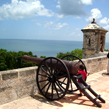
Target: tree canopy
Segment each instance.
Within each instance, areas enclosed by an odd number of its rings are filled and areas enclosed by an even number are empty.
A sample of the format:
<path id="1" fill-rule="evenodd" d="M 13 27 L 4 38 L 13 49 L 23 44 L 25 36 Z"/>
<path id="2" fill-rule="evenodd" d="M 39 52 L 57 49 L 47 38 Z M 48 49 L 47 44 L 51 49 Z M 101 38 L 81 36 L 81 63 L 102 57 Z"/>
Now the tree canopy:
<path id="1" fill-rule="evenodd" d="M 24 62 L 22 59 L 24 55 L 27 55 L 33 57 L 37 57 L 37 55 L 33 55 L 31 51 L 27 52 L 21 51 L 17 52 L 13 51 L 8 51 L 5 49 L 0 49 L 0 71 L 8 70 L 13 69 L 21 68 L 25 67 L 36 66 L 36 64 L 31 62 Z M 74 49 L 76 50 L 72 50 L 71 52 L 64 53 L 60 52 L 56 54 L 58 55 L 56 57 L 60 59 L 64 56 L 69 55 L 74 55 L 82 59 L 82 50 L 80 49 Z M 40 58 L 46 58 L 46 56 L 40 56 Z"/>

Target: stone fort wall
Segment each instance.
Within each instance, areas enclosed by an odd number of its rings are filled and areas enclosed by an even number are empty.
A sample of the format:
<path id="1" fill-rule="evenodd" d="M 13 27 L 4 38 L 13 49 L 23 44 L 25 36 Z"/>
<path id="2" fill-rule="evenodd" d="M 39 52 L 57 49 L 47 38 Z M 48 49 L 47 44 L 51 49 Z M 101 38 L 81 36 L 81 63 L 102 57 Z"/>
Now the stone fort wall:
<path id="1" fill-rule="evenodd" d="M 29 94 L 29 96 L 33 96 L 38 93 L 37 85 L 36 82 L 36 78 L 37 66 L 35 67 L 30 67 L 18 69 L 11 70 L 5 71 L 0 71 L 0 105 L 5 103 L 10 102 L 17 99 L 28 96 Z M 88 73 L 91 74 L 99 71 L 106 70 L 107 68 L 107 60 L 106 56 L 102 56 L 98 57 L 85 59 L 83 59 L 84 64 L 85 63 Z"/>

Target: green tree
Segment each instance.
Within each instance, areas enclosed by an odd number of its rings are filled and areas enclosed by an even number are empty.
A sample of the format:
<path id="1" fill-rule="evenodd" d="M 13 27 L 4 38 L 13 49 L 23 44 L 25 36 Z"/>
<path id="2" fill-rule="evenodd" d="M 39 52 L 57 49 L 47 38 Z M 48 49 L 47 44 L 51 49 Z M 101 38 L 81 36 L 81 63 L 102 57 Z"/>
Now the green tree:
<path id="1" fill-rule="evenodd" d="M 46 56 L 40 56 L 40 58 L 46 58 Z"/>
<path id="2" fill-rule="evenodd" d="M 24 55 L 27 55 L 31 57 L 37 57 L 37 55 L 33 55 L 31 51 L 27 52 L 22 51 L 16 52 L 12 51 L 14 52 L 10 51 L 8 53 L 8 51 L 4 49 L 0 49 L 0 71 L 14 69 L 21 68 L 25 67 L 36 66 L 36 64 L 31 62 L 24 62 L 22 59 Z M 61 59 L 63 57 L 67 55 L 74 55 L 82 59 L 82 50 L 80 49 L 74 49 L 76 50 L 72 50 L 71 52 L 62 53 L 62 52 L 57 53 L 57 56 L 56 57 Z M 40 56 L 40 58 L 46 58 L 46 56 Z"/>
<path id="3" fill-rule="evenodd" d="M 24 62 L 22 59 L 24 55 L 32 56 L 33 57 L 37 57 L 37 55 L 33 55 L 31 51 L 27 52 L 22 51 L 16 52 L 12 51 L 14 52 L 11 51 L 7 52 L 8 51 L 4 49 L 0 49 L 0 71 L 14 69 L 25 67 L 34 66 L 35 66 L 37 65 L 31 62 Z"/>
<path id="4" fill-rule="evenodd" d="M 7 68 L 6 61 L 5 61 L 7 50 L 3 49 L 0 49 L 0 71 L 6 70 Z"/>
<path id="5" fill-rule="evenodd" d="M 71 54 L 76 56 L 80 58 L 81 60 L 82 58 L 82 50 L 80 49 L 74 49 L 76 50 L 72 50 L 71 53 Z"/>
<path id="6" fill-rule="evenodd" d="M 65 53 L 59 52 L 56 57 L 60 59 L 65 56 L 68 55 L 74 55 L 80 58 L 81 60 L 82 58 L 82 50 L 80 49 L 76 49 L 74 50 L 73 50 L 70 52 Z"/>

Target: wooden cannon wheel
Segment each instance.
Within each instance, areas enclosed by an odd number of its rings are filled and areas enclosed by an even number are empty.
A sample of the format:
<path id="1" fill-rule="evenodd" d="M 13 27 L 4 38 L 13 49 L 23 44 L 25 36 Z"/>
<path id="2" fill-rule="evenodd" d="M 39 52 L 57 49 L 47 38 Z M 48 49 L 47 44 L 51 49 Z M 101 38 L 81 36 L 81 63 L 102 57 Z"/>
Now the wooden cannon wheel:
<path id="1" fill-rule="evenodd" d="M 86 73 L 87 71 L 86 67 L 82 60 L 78 57 L 74 55 L 67 55 L 61 58 L 63 60 L 73 61 L 78 60 L 79 65 L 80 64 L 83 64 L 85 68 Z M 70 80 L 68 92 L 74 92 L 78 90 L 78 89 L 74 83 L 73 82 L 71 78 Z M 73 75 L 69 72 L 70 73 L 70 77 Z"/>
<path id="2" fill-rule="evenodd" d="M 36 79 L 37 85 L 41 94 L 47 99 L 52 100 L 57 100 L 63 98 L 67 92 L 69 87 L 70 77 L 70 75 L 66 66 L 60 59 L 53 57 L 47 57 L 49 58 L 45 58 L 39 65 L 37 72 Z"/>

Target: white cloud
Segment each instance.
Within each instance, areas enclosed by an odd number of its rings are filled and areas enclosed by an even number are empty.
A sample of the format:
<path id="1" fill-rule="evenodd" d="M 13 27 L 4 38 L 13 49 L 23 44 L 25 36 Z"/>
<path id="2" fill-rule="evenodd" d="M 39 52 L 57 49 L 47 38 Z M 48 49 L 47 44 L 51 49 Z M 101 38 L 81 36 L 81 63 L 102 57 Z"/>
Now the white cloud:
<path id="1" fill-rule="evenodd" d="M 61 8 L 60 5 L 58 5 L 55 7 L 60 9 Z"/>
<path id="2" fill-rule="evenodd" d="M 69 30 L 70 28 L 71 27 L 67 27 L 66 30 Z"/>
<path id="3" fill-rule="evenodd" d="M 58 19 L 59 18 L 61 18 L 66 17 L 62 14 L 57 14 Z"/>
<path id="4" fill-rule="evenodd" d="M 85 20 L 88 22 L 90 22 L 94 19 L 92 18 L 98 19 L 102 17 L 102 15 L 99 9 L 95 8 L 91 10 L 91 14 L 89 18 Z"/>
<path id="5" fill-rule="evenodd" d="M 81 0 L 82 3 L 86 5 L 91 5 L 92 4 L 92 0 Z"/>
<path id="6" fill-rule="evenodd" d="M 53 29 L 59 29 L 69 24 L 65 23 L 62 23 L 64 24 L 59 23 L 55 26 L 57 27 Z"/>
<path id="7" fill-rule="evenodd" d="M 41 26 L 41 24 L 39 23 L 35 23 L 39 26 Z"/>
<path id="8" fill-rule="evenodd" d="M 109 19 L 106 17 L 105 17 L 101 20 L 100 21 L 101 24 L 107 24 L 105 25 L 109 24 Z"/>
<path id="9" fill-rule="evenodd" d="M 61 8 L 59 0 L 57 3 L 59 4 L 55 6 L 57 7 L 55 8 L 59 8 L 60 9 Z"/>
<path id="10" fill-rule="evenodd" d="M 50 28 L 53 24 L 55 22 L 47 22 L 44 26 L 44 28 L 49 28 L 50 30 Z"/>
<path id="11" fill-rule="evenodd" d="M 109 30 L 109 25 L 106 26 L 102 28 L 105 28 L 107 30 Z"/>
<path id="12" fill-rule="evenodd" d="M 75 17 L 78 19 L 81 19 L 81 17 L 79 16 Z"/>
<path id="13" fill-rule="evenodd" d="M 45 16 L 49 17 L 53 16 L 53 12 L 52 11 L 45 8 L 44 5 L 43 6 L 39 0 L 25 0 L 27 1 L 19 0 L 11 0 L 11 3 L 9 4 L 4 4 L 1 6 L 0 7 L 0 20 L 2 20 L 7 18 L 16 19 L 28 17 L 37 16 Z"/>
<path id="14" fill-rule="evenodd" d="M 79 28 L 74 29 L 77 31 L 78 31 L 82 30 Z"/>
<path id="15" fill-rule="evenodd" d="M 55 6 L 61 10 L 57 13 L 59 14 L 58 16 L 60 19 L 61 17 L 66 16 L 71 15 L 78 16 L 87 15 L 86 11 L 84 10 L 84 6 L 87 5 L 88 5 L 92 4 L 92 0 L 58 0 L 58 4 L 59 5 Z M 60 16 L 59 16 L 60 14 L 61 16 L 60 18 Z"/>
<path id="16" fill-rule="evenodd" d="M 54 22 L 47 22 L 44 26 L 44 28 L 53 29 L 57 29 L 55 30 L 60 29 L 65 26 L 69 24 L 65 23 L 61 23 L 63 24 L 59 23 L 55 24 Z"/>
<path id="17" fill-rule="evenodd" d="M 75 33 L 76 32 L 71 32 L 73 33 L 69 34 L 69 36 L 73 36 Z"/>

